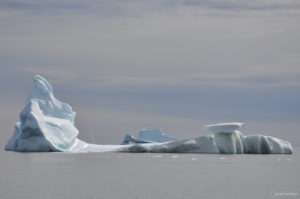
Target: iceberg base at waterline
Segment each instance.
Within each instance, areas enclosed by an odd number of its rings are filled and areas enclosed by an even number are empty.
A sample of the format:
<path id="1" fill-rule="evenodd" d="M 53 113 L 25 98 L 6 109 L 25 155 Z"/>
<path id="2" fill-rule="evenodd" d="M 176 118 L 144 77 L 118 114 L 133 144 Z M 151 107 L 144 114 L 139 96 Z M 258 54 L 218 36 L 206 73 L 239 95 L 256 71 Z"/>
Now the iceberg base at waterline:
<path id="1" fill-rule="evenodd" d="M 292 154 L 293 150 L 289 142 L 273 137 L 261 135 L 255 135 L 245 136 L 240 132 L 240 128 L 245 124 L 241 123 L 225 123 L 212 125 L 208 125 L 204 127 L 211 134 L 190 139 L 185 139 L 179 140 L 173 137 L 163 133 L 160 129 L 154 128 L 146 128 L 141 130 L 138 139 L 127 133 L 121 145 L 104 145 L 90 144 L 77 138 L 79 132 L 74 124 L 75 113 L 69 105 L 58 100 L 53 94 L 52 86 L 46 79 L 39 75 L 34 76 L 34 86 L 26 102 L 26 104 L 20 114 L 20 121 L 15 124 L 13 135 L 5 146 L 5 150 L 25 152 L 70 152 L 74 153 L 95 152 L 131 152 L 136 153 L 140 152 L 161 153 L 198 153 L 217 154 L 221 153 L 228 154 L 240 154 L 244 153 L 263 154 Z"/>

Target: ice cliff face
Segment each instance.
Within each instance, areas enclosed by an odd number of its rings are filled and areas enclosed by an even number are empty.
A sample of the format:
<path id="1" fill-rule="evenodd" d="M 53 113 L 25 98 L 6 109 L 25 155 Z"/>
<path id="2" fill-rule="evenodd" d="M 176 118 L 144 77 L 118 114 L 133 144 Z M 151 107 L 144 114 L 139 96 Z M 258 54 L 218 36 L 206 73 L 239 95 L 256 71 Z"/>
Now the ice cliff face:
<path id="1" fill-rule="evenodd" d="M 286 141 L 276 138 L 269 136 L 260 135 L 256 135 L 244 136 L 240 131 L 241 127 L 245 125 L 244 123 L 220 123 L 222 124 L 209 125 L 203 126 L 206 130 L 213 134 L 215 142 L 217 146 L 219 153 L 230 154 L 240 154 L 244 153 L 257 154 L 291 154 L 293 150 L 291 144 Z"/>
<path id="2" fill-rule="evenodd" d="M 90 144 L 80 140 L 77 137 L 79 132 L 74 125 L 75 112 L 73 112 L 71 106 L 58 100 L 54 97 L 51 85 L 42 77 L 37 74 L 34 78 L 34 87 L 29 96 L 23 109 L 20 114 L 20 122 L 17 122 L 14 127 L 14 134 L 7 143 L 5 149 L 8 150 L 28 152 L 30 151 L 43 152 L 53 151 L 70 152 L 143 152 L 166 153 L 212 153 L 216 154 L 220 153 L 233 154 L 247 153 L 264 154 L 292 154 L 292 145 L 286 141 L 273 137 L 261 135 L 244 136 L 239 129 L 245 124 L 241 123 L 227 123 L 205 126 L 204 128 L 212 134 L 195 138 L 179 140 L 166 134 L 162 133 L 160 129 L 150 128 L 141 130 L 137 139 L 132 136 L 127 134 L 124 139 L 122 145 L 102 145 Z"/>

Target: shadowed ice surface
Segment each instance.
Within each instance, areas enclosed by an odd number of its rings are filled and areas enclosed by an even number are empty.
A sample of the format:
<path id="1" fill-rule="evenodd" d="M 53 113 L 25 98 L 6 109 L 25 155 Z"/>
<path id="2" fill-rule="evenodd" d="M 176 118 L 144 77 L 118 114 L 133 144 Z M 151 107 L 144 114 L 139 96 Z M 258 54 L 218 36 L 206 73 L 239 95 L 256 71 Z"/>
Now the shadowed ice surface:
<path id="1" fill-rule="evenodd" d="M 43 198 L 48 199 L 72 198 L 76 199 L 115 198 L 138 198 L 145 199 L 162 198 L 167 199 L 218 198 L 241 198 L 245 199 L 260 198 L 299 198 L 300 182 L 300 175 L 298 171 L 300 167 L 300 149 L 295 147 L 295 153 L 291 155 L 248 155 L 194 154 L 157 154 L 143 153 L 138 154 L 122 153 L 22 153 L 0 151 L 1 158 L 0 185 L 1 198 L 12 199 L 12 198 L 37 199 Z"/>

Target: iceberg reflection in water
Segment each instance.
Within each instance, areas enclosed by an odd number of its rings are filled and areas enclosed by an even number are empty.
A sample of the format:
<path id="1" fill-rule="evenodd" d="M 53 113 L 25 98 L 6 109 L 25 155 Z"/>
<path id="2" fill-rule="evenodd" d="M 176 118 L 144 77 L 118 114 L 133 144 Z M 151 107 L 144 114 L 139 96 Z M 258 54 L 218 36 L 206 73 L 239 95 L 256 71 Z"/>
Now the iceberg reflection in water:
<path id="1" fill-rule="evenodd" d="M 291 154 L 293 150 L 289 142 L 269 136 L 259 135 L 244 136 L 239 130 L 245 124 L 241 123 L 227 123 L 205 126 L 204 128 L 211 133 L 210 135 L 187 139 L 179 140 L 166 134 L 162 133 L 160 129 L 153 128 L 142 129 L 137 139 L 127 133 L 121 145 L 99 145 L 87 143 L 77 138 L 79 133 L 77 129 L 74 125 L 75 112 L 73 112 L 71 106 L 56 99 L 53 93 L 52 87 L 47 80 L 39 75 L 34 76 L 34 87 L 30 94 L 25 106 L 20 114 L 20 122 L 17 122 L 14 127 L 14 133 L 12 137 L 7 143 L 5 149 L 7 150 L 29 152 L 47 152 L 51 151 L 70 152 L 78 153 L 83 152 L 140 152 L 163 153 L 209 153 L 216 154 L 220 153 L 233 154 L 249 153 L 262 154 Z"/>

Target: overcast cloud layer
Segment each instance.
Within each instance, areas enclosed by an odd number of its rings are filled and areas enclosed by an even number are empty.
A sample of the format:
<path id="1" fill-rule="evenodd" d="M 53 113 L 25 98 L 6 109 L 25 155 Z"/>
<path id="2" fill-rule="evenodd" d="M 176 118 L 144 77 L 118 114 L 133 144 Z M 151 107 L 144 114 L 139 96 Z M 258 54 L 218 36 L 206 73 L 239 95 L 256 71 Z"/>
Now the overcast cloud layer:
<path id="1" fill-rule="evenodd" d="M 0 52 L 1 128 L 1 147 L 12 133 L 13 123 L 18 120 L 18 115 L 32 86 L 32 78 L 34 74 L 41 74 L 53 84 L 57 98 L 69 103 L 77 113 L 76 123 L 81 133 L 80 137 L 88 141 L 99 143 L 119 143 L 125 133 L 137 133 L 141 127 L 159 127 L 168 133 L 181 138 L 206 134 L 202 128 L 203 124 L 236 121 L 249 123 L 244 132 L 272 135 L 291 141 L 293 144 L 300 145 L 299 123 L 300 119 L 300 25 L 300 1 L 255 0 L 249 1 L 224 0 L 174 1 L 111 1 L 101 0 L 73 1 L 1 0 L 0 5 Z"/>

